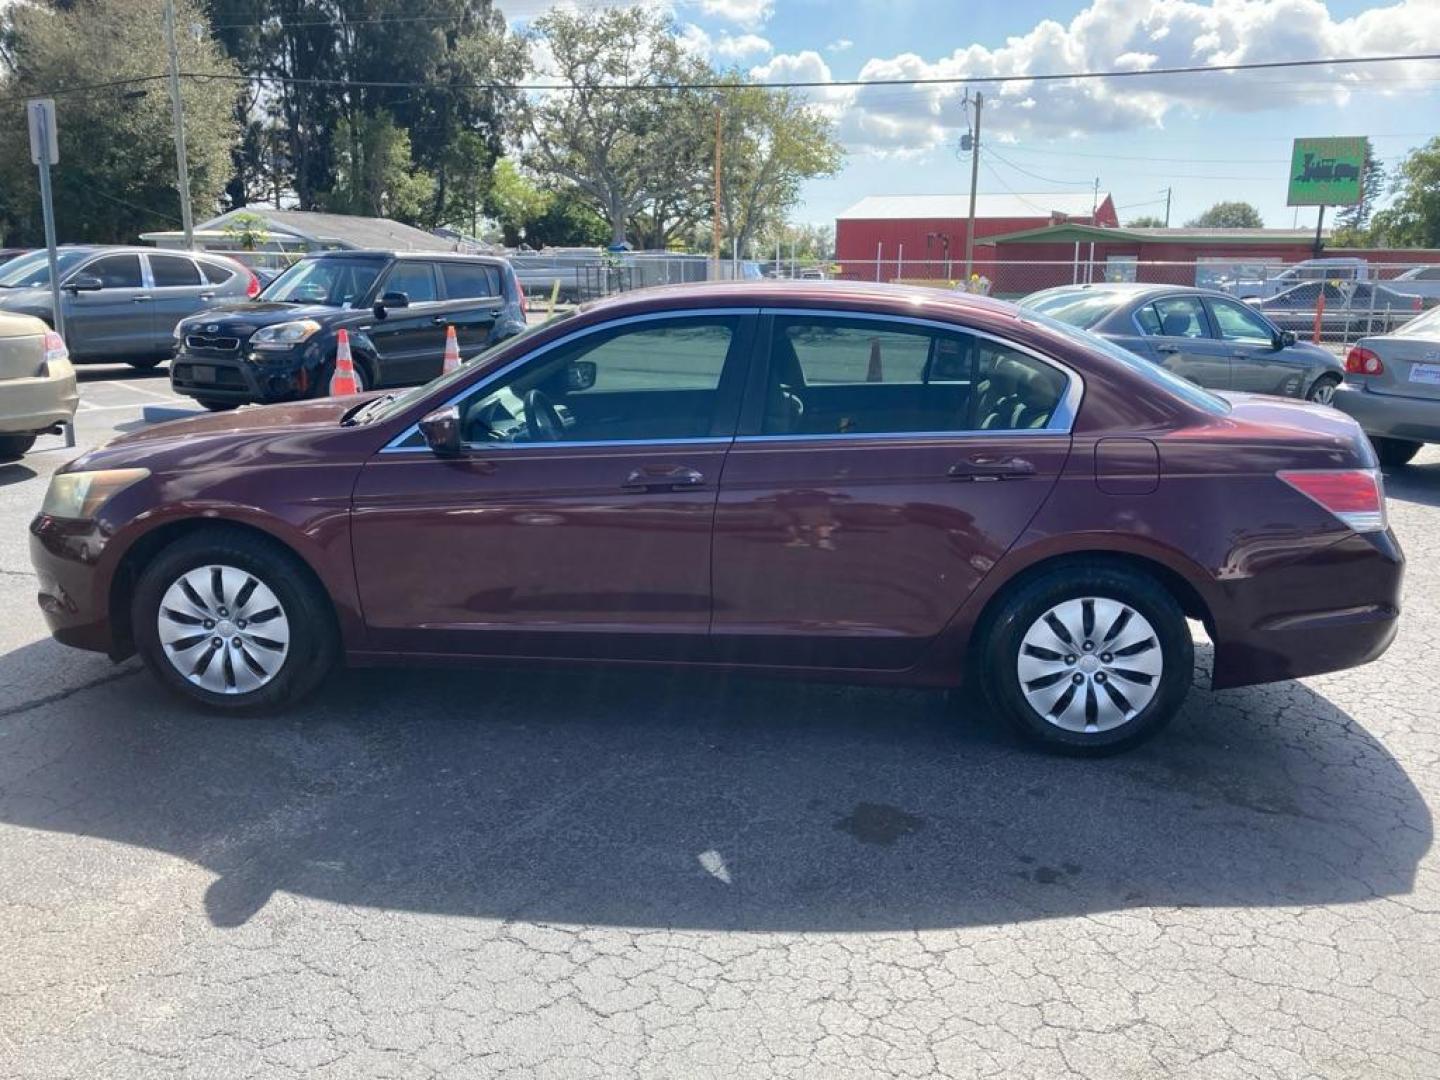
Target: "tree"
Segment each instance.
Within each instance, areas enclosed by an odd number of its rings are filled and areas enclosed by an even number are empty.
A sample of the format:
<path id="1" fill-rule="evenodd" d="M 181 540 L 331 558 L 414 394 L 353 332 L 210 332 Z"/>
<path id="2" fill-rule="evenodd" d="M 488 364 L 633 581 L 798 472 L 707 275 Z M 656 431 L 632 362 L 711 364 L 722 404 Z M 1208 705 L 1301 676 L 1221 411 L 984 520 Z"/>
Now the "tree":
<path id="1" fill-rule="evenodd" d="M 1341 208 L 1336 215 L 1337 236 L 1343 231 L 1350 235 L 1363 235 L 1385 189 L 1386 181 L 1386 168 L 1375 155 L 1372 141 L 1367 136 L 1365 140 L 1365 148 L 1362 184 L 1362 201 L 1352 206 Z"/>
<path id="2" fill-rule="evenodd" d="M 336 181 L 332 190 L 323 196 L 322 204 L 327 210 L 364 216 L 387 217 L 407 223 L 421 224 L 427 220 L 434 188 L 434 179 L 412 163 L 410 138 L 385 113 L 342 120 L 337 130 Z"/>
<path id="3" fill-rule="evenodd" d="M 596 246 L 606 242 L 610 231 L 606 222 L 581 198 L 572 190 L 549 192 L 542 190 L 509 159 L 501 159 L 496 165 L 487 199 L 487 208 L 501 227 L 505 243 L 514 247 L 522 242 L 534 247 L 555 246 Z"/>
<path id="4" fill-rule="evenodd" d="M 679 201 L 702 184 L 707 164 L 700 153 L 675 154 L 675 146 L 703 147 L 697 139 L 677 139 L 677 133 L 693 133 L 709 111 L 707 97 L 690 90 L 624 90 L 599 88 L 599 84 L 623 83 L 636 87 L 707 81 L 714 76 L 709 67 L 683 50 L 668 19 L 644 8 L 610 9 L 585 14 L 553 9 L 534 23 L 535 39 L 552 57 L 553 74 L 568 90 L 546 95 L 531 109 L 527 161 L 553 185 L 572 184 L 610 225 L 612 244 L 625 243 L 632 218 L 646 208 Z"/>
<path id="5" fill-rule="evenodd" d="M 61 160 L 52 172 L 57 228 L 62 240 L 102 242 L 133 242 L 141 231 L 177 227 L 180 217 L 170 100 L 163 81 L 135 82 L 77 93 L 66 90 L 80 85 L 149 77 L 168 68 L 161 28 L 164 0 L 88 0 L 83 4 L 29 4 L 6 7 L 0 45 L 0 93 L 13 98 L 40 94 L 55 96 Z M 230 151 L 238 136 L 230 83 L 187 80 L 182 85 L 192 201 L 198 219 L 214 211 L 231 169 Z M 43 237 L 35 172 L 30 160 L 24 110 L 13 102 L 0 111 L 0 229 L 18 243 L 39 244 Z M 234 72 L 209 39 L 181 33 L 177 38 L 182 68 L 217 73 Z M 206 16 L 198 0 L 176 0 L 179 25 L 204 24 Z"/>
<path id="6" fill-rule="evenodd" d="M 1165 227 L 1165 223 L 1163 219 L 1155 215 L 1142 215 L 1132 219 L 1126 223 L 1126 227 L 1133 228 L 1158 228 Z"/>
<path id="7" fill-rule="evenodd" d="M 835 173 L 843 159 L 843 152 L 833 136 L 831 122 L 796 94 L 737 84 L 723 93 L 722 120 L 721 219 L 725 234 L 740 252 L 748 252 L 751 243 L 766 227 L 784 220 L 785 213 L 797 203 L 803 182 L 811 178 Z"/>
<path id="8" fill-rule="evenodd" d="M 1215 204 L 1197 217 L 1192 219 L 1186 223 L 1187 227 L 1202 228 L 1263 228 L 1263 220 L 1258 210 L 1251 204 L 1241 201 L 1223 201 Z"/>
<path id="9" fill-rule="evenodd" d="M 1395 197 L 1391 205 L 1372 216 L 1370 243 L 1399 247 L 1440 247 L 1440 137 L 1435 137 L 1422 147 L 1411 152 L 1397 168 L 1390 187 Z"/>

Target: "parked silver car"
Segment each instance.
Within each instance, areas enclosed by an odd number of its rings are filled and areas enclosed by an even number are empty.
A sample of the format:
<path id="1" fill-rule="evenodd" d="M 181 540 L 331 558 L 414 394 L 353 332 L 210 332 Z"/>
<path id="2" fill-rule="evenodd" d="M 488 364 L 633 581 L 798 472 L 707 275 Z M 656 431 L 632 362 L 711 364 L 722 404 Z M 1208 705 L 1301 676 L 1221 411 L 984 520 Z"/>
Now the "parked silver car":
<path id="1" fill-rule="evenodd" d="M 259 283 L 248 269 L 221 255 L 124 247 L 64 246 L 58 249 L 57 265 L 60 276 L 66 342 L 74 362 L 124 362 L 145 370 L 168 358 L 174 350 L 173 329 L 180 319 L 218 303 L 244 300 L 259 293 Z M 47 252 L 39 249 L 0 265 L 0 310 L 34 316 L 55 325 Z"/>
<path id="2" fill-rule="evenodd" d="M 1033 293 L 1019 301 L 1020 305 L 1101 335 L 1203 387 L 1295 397 L 1327 404 L 1344 377 L 1344 368 L 1338 357 L 1321 347 L 1298 341 L 1293 333 L 1281 330 L 1251 306 L 1219 292 L 1188 287 L 1138 283 L 1107 283 L 1059 287 Z"/>
<path id="3" fill-rule="evenodd" d="M 1361 338 L 1346 356 L 1346 384 L 1334 395 L 1332 405 L 1353 417 L 1368 434 L 1382 464 L 1394 467 L 1407 464 L 1425 443 L 1440 443 L 1440 308 L 1432 308 L 1391 333 Z"/>

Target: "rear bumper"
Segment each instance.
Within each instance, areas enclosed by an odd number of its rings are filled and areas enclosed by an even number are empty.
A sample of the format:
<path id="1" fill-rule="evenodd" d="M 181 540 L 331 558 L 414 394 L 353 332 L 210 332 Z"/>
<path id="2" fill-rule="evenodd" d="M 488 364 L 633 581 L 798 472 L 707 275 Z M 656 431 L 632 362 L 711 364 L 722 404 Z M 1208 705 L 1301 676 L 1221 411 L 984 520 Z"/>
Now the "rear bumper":
<path id="1" fill-rule="evenodd" d="M 78 404 L 78 392 L 74 372 L 68 362 L 58 363 L 51 361 L 52 373 L 42 377 L 0 380 L 0 434 L 28 434 L 40 432 L 73 418 Z"/>
<path id="2" fill-rule="evenodd" d="M 1348 383 L 1337 389 L 1331 404 L 1357 421 L 1367 435 L 1429 443 L 1440 442 L 1440 399 L 1433 400 L 1378 393 Z"/>
<path id="3" fill-rule="evenodd" d="M 1352 536 L 1303 558 L 1226 585 L 1225 620 L 1217 625 L 1213 685 L 1219 689 L 1283 680 L 1345 669 L 1370 662 L 1384 653 L 1397 633 L 1405 559 L 1391 531 Z M 1316 589 L 1317 579 L 1325 582 L 1323 589 Z"/>

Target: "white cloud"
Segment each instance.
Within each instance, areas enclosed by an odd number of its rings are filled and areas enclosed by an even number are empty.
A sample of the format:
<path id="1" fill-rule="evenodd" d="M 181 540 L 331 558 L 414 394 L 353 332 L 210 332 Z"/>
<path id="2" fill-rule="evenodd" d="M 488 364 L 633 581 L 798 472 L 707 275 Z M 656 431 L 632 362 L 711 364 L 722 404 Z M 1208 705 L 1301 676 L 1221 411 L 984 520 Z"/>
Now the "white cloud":
<path id="1" fill-rule="evenodd" d="M 700 0 L 700 8 L 707 15 L 729 20 L 749 29 L 757 28 L 769 20 L 773 12 L 773 0 Z"/>
<path id="2" fill-rule="evenodd" d="M 770 41 L 756 34 L 747 33 L 739 35 L 722 34 L 714 43 L 714 52 L 717 56 L 734 59 L 763 54 L 773 53 L 773 47 Z"/>
<path id="3" fill-rule="evenodd" d="M 829 43 L 826 47 L 826 51 L 830 53 L 840 53 L 848 50 L 853 47 L 854 43 L 852 40 L 845 38 L 839 38 Z"/>
<path id="4" fill-rule="evenodd" d="M 1112 69 L 1141 70 L 1159 67 L 1440 51 L 1440 4 L 1433 0 L 1405 0 L 1344 19 L 1333 19 L 1322 0 L 1211 0 L 1093 0 L 1066 25 L 1048 19 L 993 49 L 975 43 L 933 60 L 911 53 L 868 59 L 857 76 L 861 79 L 938 78 Z M 1027 81 L 976 86 L 986 97 L 985 129 L 1001 139 L 1160 127 L 1172 109 L 1251 111 L 1322 101 L 1343 107 L 1363 87 L 1393 94 L 1426 87 L 1440 75 L 1440 63 L 1413 63 L 1173 76 L 1146 79 Z M 826 88 L 811 96 L 839 122 L 839 137 L 851 146 L 891 153 L 921 153 L 965 130 L 963 85 Z M 777 55 L 751 72 L 756 78 L 830 81 L 829 68 L 816 52 Z"/>

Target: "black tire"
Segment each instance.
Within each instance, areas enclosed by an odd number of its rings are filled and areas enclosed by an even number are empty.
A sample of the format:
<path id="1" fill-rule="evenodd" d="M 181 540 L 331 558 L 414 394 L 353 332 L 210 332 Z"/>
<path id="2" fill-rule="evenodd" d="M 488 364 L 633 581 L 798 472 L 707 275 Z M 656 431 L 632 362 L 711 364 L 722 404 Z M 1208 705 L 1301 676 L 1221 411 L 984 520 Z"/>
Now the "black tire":
<path id="1" fill-rule="evenodd" d="M 0 436 L 0 462 L 9 462 L 21 459 L 33 446 L 37 439 L 35 434 L 8 434 Z"/>
<path id="2" fill-rule="evenodd" d="M 1311 402 L 1329 404 L 1335 390 L 1341 383 L 1341 377 L 1331 374 L 1325 374 L 1316 379 L 1306 394 L 1306 400 Z"/>
<path id="3" fill-rule="evenodd" d="M 190 533 L 162 550 L 143 571 L 136 587 L 131 610 L 131 624 L 137 649 L 152 674 L 171 691 L 192 702 L 225 712 L 260 712 L 277 710 L 298 702 L 318 687 L 339 657 L 338 638 L 331 602 L 302 561 L 279 543 L 261 535 L 221 525 Z M 209 565 L 231 566 L 252 576 L 273 593 L 288 620 L 289 649 L 268 682 L 247 693 L 215 693 L 188 680 L 170 661 L 157 624 L 166 592 L 184 573 Z"/>
<path id="4" fill-rule="evenodd" d="M 130 359 L 125 362 L 133 368 L 140 371 L 147 371 L 152 370 L 165 360 L 165 357 L 150 357 Z"/>
<path id="5" fill-rule="evenodd" d="M 211 399 L 196 399 L 198 403 L 208 410 L 214 412 L 220 412 L 229 411 L 237 408 L 239 403 L 231 401 L 223 401 Z"/>
<path id="6" fill-rule="evenodd" d="M 992 709 L 1026 737 L 1049 751 L 1095 756 L 1123 751 L 1156 734 L 1179 710 L 1192 683 L 1194 667 L 1193 642 L 1182 610 L 1169 591 L 1148 575 L 1099 559 L 1069 563 L 1021 583 L 1003 597 L 983 636 L 977 656 L 984 693 Z M 1144 617 L 1153 630 L 1163 664 L 1153 696 L 1140 710 L 1108 730 L 1077 732 L 1062 727 L 1041 715 L 1027 700 L 1017 669 L 1025 636 L 1048 611 L 1065 602 L 1084 598 L 1116 601 Z"/>
<path id="7" fill-rule="evenodd" d="M 1420 442 L 1375 436 L 1371 436 L 1370 440 L 1381 465 L 1387 467 L 1402 467 L 1410 463 L 1424 445 Z"/>

